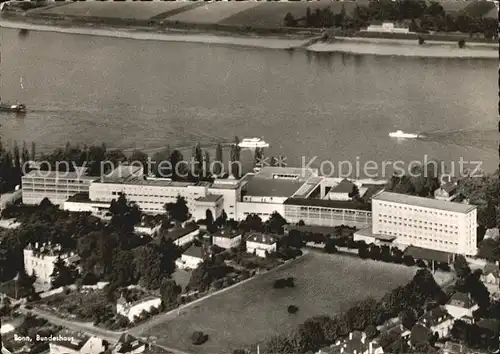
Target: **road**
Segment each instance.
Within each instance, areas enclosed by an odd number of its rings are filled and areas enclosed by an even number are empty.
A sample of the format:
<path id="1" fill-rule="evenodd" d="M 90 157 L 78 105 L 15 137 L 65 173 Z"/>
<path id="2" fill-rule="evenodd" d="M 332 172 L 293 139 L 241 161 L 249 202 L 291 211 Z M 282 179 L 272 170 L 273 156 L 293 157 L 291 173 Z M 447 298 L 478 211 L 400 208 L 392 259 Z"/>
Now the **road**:
<path id="1" fill-rule="evenodd" d="M 74 321 L 63 319 L 44 311 L 34 308 L 31 310 L 29 310 L 24 307 L 20 307 L 19 311 L 26 314 L 30 313 L 39 317 L 45 319 L 52 324 L 55 325 L 67 328 L 73 331 L 80 332 L 84 333 L 91 336 L 97 336 L 108 341 L 109 342 L 114 344 L 117 343 L 120 337 L 125 331 L 119 332 L 111 331 L 94 326 L 92 323 L 87 323 Z"/>

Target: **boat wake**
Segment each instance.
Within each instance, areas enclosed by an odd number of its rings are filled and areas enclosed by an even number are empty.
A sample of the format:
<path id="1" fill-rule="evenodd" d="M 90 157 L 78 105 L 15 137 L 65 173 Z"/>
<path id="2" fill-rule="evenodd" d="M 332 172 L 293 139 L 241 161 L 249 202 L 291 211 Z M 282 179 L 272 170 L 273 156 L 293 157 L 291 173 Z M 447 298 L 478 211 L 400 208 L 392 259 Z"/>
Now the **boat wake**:
<path id="1" fill-rule="evenodd" d="M 460 129 L 462 130 L 450 130 L 429 132 L 425 132 L 419 135 L 419 139 L 431 142 L 437 142 L 443 144 L 450 144 L 470 148 L 476 148 L 484 150 L 498 150 L 499 136 L 498 131 L 494 130 Z"/>

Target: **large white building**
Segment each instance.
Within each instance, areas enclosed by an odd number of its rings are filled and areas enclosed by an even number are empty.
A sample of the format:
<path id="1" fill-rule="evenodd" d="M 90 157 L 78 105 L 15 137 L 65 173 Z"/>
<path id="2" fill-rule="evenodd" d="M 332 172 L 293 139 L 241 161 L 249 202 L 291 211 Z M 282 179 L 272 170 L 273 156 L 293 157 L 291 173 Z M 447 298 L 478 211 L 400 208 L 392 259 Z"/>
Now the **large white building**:
<path id="1" fill-rule="evenodd" d="M 122 296 L 117 300 L 116 309 L 116 313 L 128 318 L 131 323 L 135 321 L 144 312 L 148 313 L 154 308 L 160 308 L 162 301 L 159 297 L 150 296 L 142 299 L 135 302 L 129 302 L 124 298 L 122 293 Z"/>
<path id="2" fill-rule="evenodd" d="M 35 245 L 29 244 L 24 250 L 24 263 L 26 274 L 30 275 L 35 274 L 37 278 L 37 282 L 44 284 L 51 283 L 51 276 L 54 270 L 54 266 L 59 256 L 68 264 L 73 264 L 79 261 L 80 257 L 71 252 L 70 253 L 62 252 L 60 245 L 51 245 L 50 243 L 44 244 L 35 243 Z"/>
<path id="3" fill-rule="evenodd" d="M 84 170 L 79 170 L 75 172 L 67 172 L 49 171 L 33 170 L 22 177 L 22 202 L 25 204 L 39 204 L 44 198 L 48 198 L 54 205 L 61 205 L 69 198 L 78 193 L 88 193 L 92 181 L 96 180 L 96 177 L 85 176 Z"/>
<path id="4" fill-rule="evenodd" d="M 372 198 L 372 232 L 376 235 L 396 236 L 395 242 L 399 245 L 413 246 L 456 254 L 473 255 L 477 254 L 477 207 L 472 205 L 419 197 L 387 192 L 383 191 Z"/>
<path id="5" fill-rule="evenodd" d="M 98 354 L 104 352 L 106 349 L 106 344 L 103 339 L 94 336 L 90 337 L 81 334 L 66 330 L 64 330 L 53 336 L 53 340 L 49 341 L 50 354 Z"/>

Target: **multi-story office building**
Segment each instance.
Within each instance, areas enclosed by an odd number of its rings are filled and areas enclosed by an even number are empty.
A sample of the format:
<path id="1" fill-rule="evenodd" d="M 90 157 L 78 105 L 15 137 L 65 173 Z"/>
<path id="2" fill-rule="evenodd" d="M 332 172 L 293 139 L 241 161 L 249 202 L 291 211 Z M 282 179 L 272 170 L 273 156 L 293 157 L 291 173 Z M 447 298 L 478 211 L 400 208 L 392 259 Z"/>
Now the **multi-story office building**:
<path id="1" fill-rule="evenodd" d="M 69 198 L 78 193 L 88 193 L 91 182 L 97 179 L 96 177 L 84 176 L 84 171 L 70 172 L 48 171 L 34 170 L 22 177 L 22 202 L 25 204 L 39 204 L 44 198 L 48 198 L 54 205 L 61 205 Z"/>
<path id="2" fill-rule="evenodd" d="M 384 191 L 372 197 L 372 231 L 374 235 L 396 236 L 395 242 L 400 245 L 410 245 L 423 248 L 447 252 L 455 254 L 473 255 L 477 254 L 477 207 L 472 205 L 386 192 Z"/>

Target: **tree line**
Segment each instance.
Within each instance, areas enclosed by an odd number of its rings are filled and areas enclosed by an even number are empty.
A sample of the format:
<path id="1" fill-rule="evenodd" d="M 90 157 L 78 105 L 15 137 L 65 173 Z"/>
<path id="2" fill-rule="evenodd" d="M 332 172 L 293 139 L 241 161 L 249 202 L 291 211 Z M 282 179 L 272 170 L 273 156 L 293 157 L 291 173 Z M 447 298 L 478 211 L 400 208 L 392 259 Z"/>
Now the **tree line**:
<path id="1" fill-rule="evenodd" d="M 481 33 L 487 38 L 493 38 L 497 32 L 497 20 L 492 18 L 486 18 L 482 15 L 495 6 L 489 2 L 479 8 L 470 10 L 466 8 L 456 13 L 446 13 L 442 6 L 437 2 L 431 2 L 407 0 L 391 1 L 372 1 L 367 6 L 358 4 L 350 14 L 346 12 L 343 5 L 340 12 L 336 14 L 328 7 L 322 9 L 318 8 L 313 11 L 308 7 L 304 16 L 296 18 L 290 13 L 285 14 L 284 23 L 285 27 L 340 28 L 349 31 L 357 31 L 375 21 L 406 22 L 411 32 L 426 33 L 430 31 L 443 32 Z M 473 4 L 468 6 L 481 6 Z"/>

